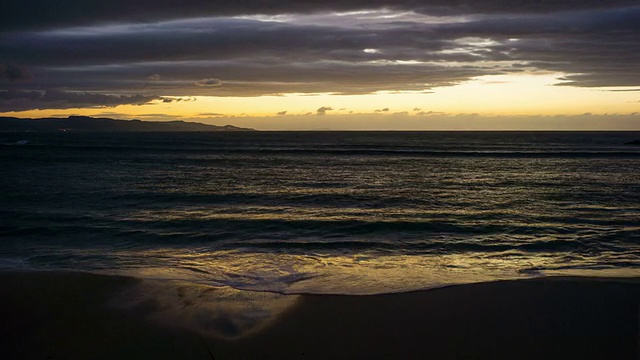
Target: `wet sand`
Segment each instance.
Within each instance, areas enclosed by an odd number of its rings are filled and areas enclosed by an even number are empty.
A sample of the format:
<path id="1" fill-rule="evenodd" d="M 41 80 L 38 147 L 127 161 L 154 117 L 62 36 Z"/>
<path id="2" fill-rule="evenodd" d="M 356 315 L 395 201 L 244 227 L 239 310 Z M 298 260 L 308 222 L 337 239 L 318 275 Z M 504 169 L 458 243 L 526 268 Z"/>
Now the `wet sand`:
<path id="1" fill-rule="evenodd" d="M 0 272 L 0 281 L 3 291 L 0 297 L 0 359 L 11 359 L 355 359 L 639 359 L 640 283 L 639 279 L 565 278 L 545 278 L 464 285 L 408 293 L 366 296 L 311 295 L 289 296 L 210 288 L 194 284 L 158 282 L 146 287 L 147 282 L 131 278 L 60 272 Z"/>

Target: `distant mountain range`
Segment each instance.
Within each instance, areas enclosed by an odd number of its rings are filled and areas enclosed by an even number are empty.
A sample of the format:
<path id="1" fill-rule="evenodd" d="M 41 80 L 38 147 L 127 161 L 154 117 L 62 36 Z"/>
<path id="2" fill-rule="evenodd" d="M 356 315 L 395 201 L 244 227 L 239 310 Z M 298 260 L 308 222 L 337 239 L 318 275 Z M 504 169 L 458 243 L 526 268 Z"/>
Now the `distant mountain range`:
<path id="1" fill-rule="evenodd" d="M 110 132 L 197 132 L 242 131 L 255 131 L 254 129 L 244 128 L 228 125 L 223 126 L 209 125 L 201 123 L 180 121 L 168 121 L 164 122 L 154 121 L 128 120 L 122 120 L 106 118 L 97 118 L 82 116 L 71 116 L 67 118 L 43 118 L 35 119 L 8 117 L 0 117 L 0 131 L 36 131 L 40 132 L 59 131 L 78 131 L 87 132 L 91 131 Z"/>

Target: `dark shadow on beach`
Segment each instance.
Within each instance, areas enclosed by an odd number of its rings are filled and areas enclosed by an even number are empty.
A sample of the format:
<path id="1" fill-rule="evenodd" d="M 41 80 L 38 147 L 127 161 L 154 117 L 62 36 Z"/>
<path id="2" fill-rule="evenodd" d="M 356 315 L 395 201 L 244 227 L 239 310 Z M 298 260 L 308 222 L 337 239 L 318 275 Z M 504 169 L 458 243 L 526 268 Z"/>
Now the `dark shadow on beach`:
<path id="1" fill-rule="evenodd" d="M 148 298 L 145 306 L 126 308 L 113 306 L 113 300 L 141 282 L 132 278 L 60 272 L 1 272 L 3 292 L 0 302 L 1 359 L 212 359 L 342 359 L 638 359 L 640 283 L 635 279 L 546 278 L 465 285 L 407 293 L 369 296 L 302 295 L 267 325 L 243 335 L 227 337 L 204 333 L 199 329 L 159 322 L 153 315 L 167 307 Z M 195 295 L 189 302 L 198 301 Z"/>

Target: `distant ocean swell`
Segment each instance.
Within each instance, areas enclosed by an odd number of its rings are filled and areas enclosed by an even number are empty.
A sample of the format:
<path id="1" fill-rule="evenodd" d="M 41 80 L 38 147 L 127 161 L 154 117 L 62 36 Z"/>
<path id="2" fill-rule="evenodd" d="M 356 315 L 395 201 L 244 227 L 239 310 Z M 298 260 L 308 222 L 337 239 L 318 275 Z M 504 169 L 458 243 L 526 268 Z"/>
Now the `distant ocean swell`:
<path id="1" fill-rule="evenodd" d="M 15 218 L 13 222 L 0 225 L 0 234 L 6 236 L 58 232 L 67 232 L 68 236 L 99 231 L 138 231 L 161 234 L 173 231 L 201 236 L 210 234 L 214 237 L 222 232 L 233 232 L 236 237 L 257 237 L 289 232 L 289 236 L 299 233 L 308 236 L 314 232 L 323 237 L 352 237 L 357 235 L 384 236 L 396 234 L 400 238 L 418 238 L 435 234 L 475 236 L 490 235 L 502 235 L 513 238 L 519 235 L 550 236 L 573 235 L 577 237 L 582 233 L 608 237 L 612 233 L 619 234 L 621 241 L 638 238 L 635 232 L 640 226 L 629 225 L 634 219 L 635 212 L 606 213 L 598 217 L 587 218 L 571 216 L 531 215 L 525 218 L 512 218 L 508 221 L 503 221 L 500 216 L 508 216 L 503 212 L 490 212 L 465 214 L 442 212 L 423 214 L 392 214 L 384 217 L 384 209 L 365 215 L 359 213 L 346 215 L 338 210 L 330 217 L 319 214 L 310 219 L 319 209 L 300 214 L 286 214 L 286 208 L 280 213 L 263 211 L 251 214 L 253 218 L 241 218 L 247 215 L 237 211 L 227 213 L 200 208 L 196 211 L 157 213 L 152 211 L 138 215 L 134 214 L 120 218 L 114 213 L 93 214 L 55 213 L 31 213 L 16 211 L 0 211 L 0 216 Z M 152 243 L 161 239 L 149 239 Z M 183 240 L 188 243 L 189 238 Z"/>
<path id="2" fill-rule="evenodd" d="M 142 154 L 148 153 L 161 154 L 165 153 L 172 156 L 199 155 L 229 155 L 233 154 L 240 155 L 261 155 L 322 156 L 330 155 L 337 156 L 383 156 L 406 157 L 479 157 L 502 158 L 601 158 L 605 157 L 640 158 L 640 151 L 617 151 L 613 150 L 599 151 L 594 151 L 570 149 L 564 149 L 560 150 L 550 149 L 543 151 L 536 149 L 524 149 L 516 151 L 501 149 L 494 149 L 481 151 L 468 149 L 456 151 L 446 150 L 420 149 L 377 149 L 355 148 L 287 148 L 269 147 L 265 148 L 207 147 L 200 148 L 186 147 L 162 147 L 116 146 L 82 145 L 45 145 L 31 144 L 30 149 L 51 150 L 86 151 L 85 155 L 93 155 L 92 152 L 100 153 L 106 151 L 116 154 L 122 152 L 128 154 Z M 219 161 L 219 159 L 193 158 L 188 161 L 201 163 L 209 161 Z"/>

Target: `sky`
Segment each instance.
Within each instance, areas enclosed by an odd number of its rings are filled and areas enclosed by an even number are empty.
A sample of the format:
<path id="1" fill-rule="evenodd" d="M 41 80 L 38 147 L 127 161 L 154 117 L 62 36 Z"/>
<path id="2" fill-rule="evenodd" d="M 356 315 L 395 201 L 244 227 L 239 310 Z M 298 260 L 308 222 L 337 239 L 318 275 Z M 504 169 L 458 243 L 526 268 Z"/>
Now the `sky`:
<path id="1" fill-rule="evenodd" d="M 4 0 L 0 17 L 0 116 L 37 118 L 82 115 L 125 119 L 194 121 L 218 125 L 230 124 L 265 130 L 640 130 L 640 3 L 636 0 L 550 0 L 528 1 L 498 0 L 244 0 L 240 1 L 164 0 L 45 0 Z"/>

